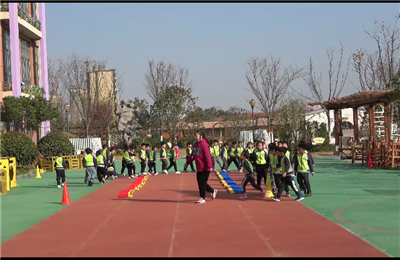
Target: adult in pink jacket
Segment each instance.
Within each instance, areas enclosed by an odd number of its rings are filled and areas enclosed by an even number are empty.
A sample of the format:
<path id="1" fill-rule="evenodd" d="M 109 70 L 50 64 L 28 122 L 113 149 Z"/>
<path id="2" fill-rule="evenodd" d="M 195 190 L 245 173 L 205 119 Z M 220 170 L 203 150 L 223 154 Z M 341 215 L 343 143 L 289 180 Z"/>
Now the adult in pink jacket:
<path id="1" fill-rule="evenodd" d="M 199 188 L 200 198 L 197 204 L 205 204 L 206 191 L 212 193 L 212 199 L 216 199 L 217 190 L 210 187 L 207 182 L 211 171 L 213 170 L 209 147 L 208 143 L 206 139 L 205 133 L 197 131 L 195 134 L 195 138 L 196 142 L 193 147 L 192 153 L 187 161 L 185 165 L 185 170 L 189 164 L 194 160 L 195 160 L 197 172 L 197 180 Z"/>

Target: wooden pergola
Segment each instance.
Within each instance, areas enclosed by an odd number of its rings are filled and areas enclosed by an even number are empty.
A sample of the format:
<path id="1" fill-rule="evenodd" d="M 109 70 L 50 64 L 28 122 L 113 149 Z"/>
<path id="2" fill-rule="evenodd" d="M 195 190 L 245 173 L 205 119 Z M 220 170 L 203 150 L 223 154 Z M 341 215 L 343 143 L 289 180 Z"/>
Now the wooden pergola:
<path id="1" fill-rule="evenodd" d="M 369 120 L 370 136 L 373 137 L 375 136 L 375 123 L 374 106 L 383 104 L 385 112 L 389 110 L 388 96 L 392 92 L 389 90 L 376 90 L 374 91 L 363 91 L 347 96 L 341 98 L 337 98 L 333 99 L 334 100 L 305 104 L 309 106 L 319 105 L 324 107 L 329 110 L 334 110 L 335 134 L 335 144 L 339 146 L 339 138 L 340 124 L 338 118 L 338 114 L 341 109 L 348 108 L 353 108 L 354 135 L 355 143 L 359 143 L 359 134 L 358 109 L 361 107 L 367 107 L 369 115 Z M 390 115 L 387 113 L 385 113 L 385 141 L 387 145 L 390 141 L 391 128 L 390 123 Z"/>
<path id="2" fill-rule="evenodd" d="M 339 146 L 339 135 L 340 129 L 339 114 L 343 108 L 353 108 L 354 135 L 355 143 L 351 149 L 352 151 L 352 163 L 354 164 L 355 160 L 361 160 L 363 165 L 370 157 L 375 168 L 381 166 L 381 168 L 394 168 L 400 165 L 400 143 L 391 140 L 391 133 L 390 114 L 386 112 L 389 111 L 389 95 L 393 92 L 390 90 L 378 90 L 374 91 L 363 91 L 338 99 L 337 97 L 334 100 L 305 104 L 309 106 L 320 105 L 329 110 L 334 110 L 335 134 L 335 144 Z M 359 130 L 358 109 L 361 107 L 366 107 L 369 120 L 369 129 L 370 135 L 368 139 L 360 143 L 359 136 Z M 384 140 L 376 140 L 375 119 L 375 105 L 383 105 L 385 112 L 383 116 L 384 134 Z"/>

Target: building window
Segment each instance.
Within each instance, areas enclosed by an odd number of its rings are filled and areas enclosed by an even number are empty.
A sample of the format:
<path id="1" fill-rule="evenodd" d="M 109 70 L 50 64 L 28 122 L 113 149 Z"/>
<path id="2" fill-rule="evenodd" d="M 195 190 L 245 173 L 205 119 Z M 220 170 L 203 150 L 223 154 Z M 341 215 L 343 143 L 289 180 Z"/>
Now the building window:
<path id="1" fill-rule="evenodd" d="M 39 82 L 39 74 L 38 76 L 39 70 L 39 51 L 38 47 L 34 47 L 34 75 L 35 85 L 39 86 L 40 85 Z"/>
<path id="2" fill-rule="evenodd" d="M 28 3 L 19 3 L 19 5 L 22 11 L 26 13 L 27 15 L 28 13 Z"/>
<path id="3" fill-rule="evenodd" d="M 11 78 L 11 66 L 10 47 L 10 34 L 8 30 L 4 29 L 3 30 L 3 47 L 4 67 L 4 81 L 9 83 L 12 81 Z"/>
<path id="4" fill-rule="evenodd" d="M 31 84 L 31 80 L 30 61 L 30 54 L 29 52 L 30 44 L 29 42 L 22 39 L 21 40 L 21 50 L 22 70 L 22 82 L 27 85 L 29 85 Z"/>
<path id="5" fill-rule="evenodd" d="M 36 14 L 36 3 L 31 3 L 32 7 L 32 17 L 35 19 L 37 19 Z"/>

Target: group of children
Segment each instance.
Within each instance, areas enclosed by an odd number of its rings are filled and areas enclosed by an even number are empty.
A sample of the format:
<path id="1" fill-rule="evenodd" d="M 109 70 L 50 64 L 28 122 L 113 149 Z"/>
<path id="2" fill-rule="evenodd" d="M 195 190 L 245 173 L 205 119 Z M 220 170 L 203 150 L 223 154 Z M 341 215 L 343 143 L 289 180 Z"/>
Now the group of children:
<path id="1" fill-rule="evenodd" d="M 94 183 L 94 180 L 97 172 L 97 178 L 100 184 L 104 184 L 108 178 L 115 179 L 119 177 L 115 169 L 115 148 L 111 146 L 110 151 L 106 145 L 103 145 L 103 149 L 98 150 L 96 153 L 96 158 L 93 157 L 93 151 L 89 148 L 85 148 L 85 154 L 83 158 L 83 167 L 86 173 L 84 182 L 89 184 L 87 185 L 91 187 Z"/>
<path id="2" fill-rule="evenodd" d="M 252 142 L 248 143 L 246 148 L 243 148 L 243 144 L 240 140 L 238 143 L 232 141 L 232 146 L 228 148 L 228 144 L 224 143 L 219 154 L 219 146 L 216 140 L 210 144 L 210 152 L 214 171 L 216 170 L 215 161 L 220 165 L 221 171 L 225 171 L 229 172 L 229 165 L 233 162 L 239 171 L 244 173 L 245 177 L 242 182 L 243 195 L 239 198 L 247 199 L 246 190 L 246 185 L 250 182 L 254 188 L 263 192 L 263 196 L 267 196 L 267 175 L 271 184 L 271 188 L 274 195 L 273 200 L 279 202 L 284 189 L 287 197 L 290 197 L 289 188 L 290 186 L 297 196 L 295 200 L 298 201 L 305 199 L 301 192 L 303 191 L 307 197 L 312 195 L 309 177 L 310 172 L 314 177 L 314 161 L 311 155 L 306 149 L 306 145 L 303 141 L 298 144 L 298 151 L 292 158 L 286 142 L 278 142 L 272 143 L 267 146 L 264 139 L 257 141 L 254 148 Z M 296 175 L 300 190 L 293 179 Z M 261 188 L 262 182 L 264 179 L 265 189 Z M 222 160 L 223 164 L 220 163 L 219 156 Z"/>
<path id="3" fill-rule="evenodd" d="M 284 189 L 286 194 L 290 198 L 289 187 L 294 191 L 297 196 L 296 201 L 300 201 L 304 199 L 304 197 L 301 192 L 303 190 L 307 197 L 312 195 L 311 188 L 308 176 L 310 171 L 314 177 L 314 169 L 315 164 L 311 155 L 306 149 L 306 145 L 303 141 L 298 144 L 298 151 L 292 158 L 288 149 L 287 143 L 283 142 L 273 143 L 269 144 L 267 150 L 265 142 L 259 140 L 255 149 L 252 148 L 252 143 L 247 144 L 250 145 L 249 149 L 241 154 L 242 160 L 249 160 L 256 170 L 254 172 L 251 168 L 246 170 L 244 183 L 249 176 L 252 177 L 255 172 L 257 176 L 257 182 L 255 185 L 251 182 L 254 188 L 261 190 L 261 180 L 264 179 L 265 186 L 267 187 L 267 177 L 268 175 L 271 185 L 272 191 L 274 195 L 273 200 L 279 202 Z M 243 193 L 242 199 L 247 198 L 245 191 L 245 185 L 242 185 Z M 297 176 L 297 180 L 300 186 L 299 190 L 294 179 L 295 174 Z M 262 191 L 266 194 L 267 193 L 263 190 Z"/>
<path id="4" fill-rule="evenodd" d="M 139 157 L 139 161 L 141 166 L 140 173 L 136 173 L 135 159 L 136 155 L 135 150 L 133 146 L 129 146 L 125 147 L 124 155 L 122 161 L 122 167 L 121 174 L 124 175 L 125 167 L 128 171 L 129 178 L 134 178 L 140 175 L 158 175 L 157 166 L 157 159 L 158 157 L 162 164 L 162 172 L 168 175 L 168 172 L 173 166 L 176 174 L 180 174 L 177 168 L 177 164 L 176 162 L 179 157 L 179 153 L 176 144 L 171 144 L 170 153 L 168 157 L 167 149 L 166 143 L 162 143 L 159 155 L 158 155 L 157 150 L 158 150 L 157 146 L 153 146 L 151 150 L 149 144 L 142 143 L 141 148 L 138 155 Z M 187 154 L 186 158 L 190 157 L 192 144 L 188 142 Z M 193 172 L 194 170 L 193 163 L 190 165 Z M 187 169 L 184 169 L 184 172 L 187 172 Z M 168 158 L 169 156 L 169 166 L 168 163 Z"/>
<path id="5" fill-rule="evenodd" d="M 83 157 L 82 163 L 85 170 L 85 176 L 84 183 L 88 183 L 88 186 L 92 186 L 94 184 L 94 180 L 97 172 L 97 178 L 100 184 L 104 184 L 106 179 L 110 178 L 115 179 L 119 177 L 115 169 L 115 148 L 113 147 L 109 150 L 107 146 L 103 144 L 103 149 L 98 150 L 96 153 L 96 157 L 93 156 L 93 151 L 89 148 L 85 148 L 85 153 Z M 67 166 L 62 153 L 58 153 L 58 155 L 55 161 L 54 166 L 56 171 L 56 175 L 57 187 L 59 188 L 63 187 L 66 179 L 65 171 L 68 170 Z"/>
<path id="6" fill-rule="evenodd" d="M 268 149 L 264 139 L 260 141 L 256 141 L 254 148 L 252 142 L 248 142 L 247 146 L 245 149 L 242 142 L 232 142 L 231 148 L 225 142 L 220 150 L 217 140 L 211 141 L 209 145 L 213 171 L 216 171 L 216 162 L 220 166 L 221 170 L 229 172 L 229 167 L 233 162 L 238 170 L 245 175 L 241 185 L 243 193 L 240 199 L 247 199 L 246 186 L 249 182 L 256 189 L 262 192 L 265 197 L 268 193 L 267 188 L 267 180 L 270 181 L 272 191 L 274 195 L 273 200 L 279 202 L 284 189 L 287 196 L 290 198 L 289 187 L 294 191 L 297 196 L 296 201 L 303 200 L 302 190 L 307 197 L 312 195 L 309 177 L 310 172 L 315 177 L 314 170 L 315 164 L 312 156 L 306 149 L 306 145 L 303 141 L 298 144 L 298 152 L 292 157 L 288 150 L 288 146 L 286 142 L 281 142 L 269 143 Z M 136 174 L 135 158 L 136 156 L 134 146 L 127 146 L 123 155 L 121 175 L 124 175 L 124 170 L 127 169 L 129 178 L 134 178 L 140 175 L 145 175 L 149 174 L 158 175 L 156 163 L 158 157 L 162 164 L 162 170 L 166 175 L 173 166 L 176 173 L 180 173 L 177 169 L 176 159 L 178 158 L 176 144 L 171 144 L 168 166 L 168 157 L 165 142 L 162 145 L 158 156 L 156 145 L 150 151 L 150 145 L 142 143 L 138 156 L 141 168 L 140 173 Z M 109 148 L 103 144 L 103 149 L 96 152 L 96 159 L 90 148 L 85 149 L 85 154 L 83 158 L 83 167 L 86 172 L 84 182 L 91 186 L 93 185 L 96 173 L 99 183 L 104 184 L 106 179 L 110 178 L 114 179 L 118 178 L 115 166 L 115 147 Z M 55 162 L 57 186 L 60 188 L 64 185 L 67 166 L 60 152 Z M 187 162 L 192 152 L 192 143 L 187 144 L 186 158 Z M 185 164 L 184 172 L 187 172 L 187 167 L 190 166 L 192 171 L 196 171 L 192 161 L 190 164 Z M 293 179 L 296 175 L 300 190 Z M 261 188 L 262 180 L 264 180 L 265 188 Z"/>

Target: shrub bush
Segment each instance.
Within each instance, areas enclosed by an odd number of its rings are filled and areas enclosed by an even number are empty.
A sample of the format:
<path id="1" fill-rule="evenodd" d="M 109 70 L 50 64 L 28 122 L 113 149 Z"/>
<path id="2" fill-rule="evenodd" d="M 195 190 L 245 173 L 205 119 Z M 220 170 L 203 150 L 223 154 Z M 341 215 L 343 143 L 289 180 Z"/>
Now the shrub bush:
<path id="1" fill-rule="evenodd" d="M 315 145 L 311 145 L 311 144 L 307 147 L 310 152 L 333 152 L 335 145 L 329 144 Z"/>
<path id="2" fill-rule="evenodd" d="M 60 152 L 64 155 L 69 155 L 73 154 L 74 150 L 74 147 L 67 137 L 67 135 L 66 134 L 62 132 L 57 130 L 53 130 L 48 134 L 46 136 L 39 140 L 38 145 L 39 150 L 41 154 L 45 157 L 58 156 L 56 155 Z"/>
<path id="3" fill-rule="evenodd" d="M 1 134 L 1 157 L 15 157 L 18 166 L 30 166 L 36 164 L 40 156 L 40 153 L 38 148 L 34 143 L 25 133 L 21 132 L 12 131 L 6 133 L 2 131 Z"/>
<path id="4" fill-rule="evenodd" d="M 187 148 L 187 141 L 183 139 L 179 139 L 177 143 L 178 147 L 181 148 Z"/>

